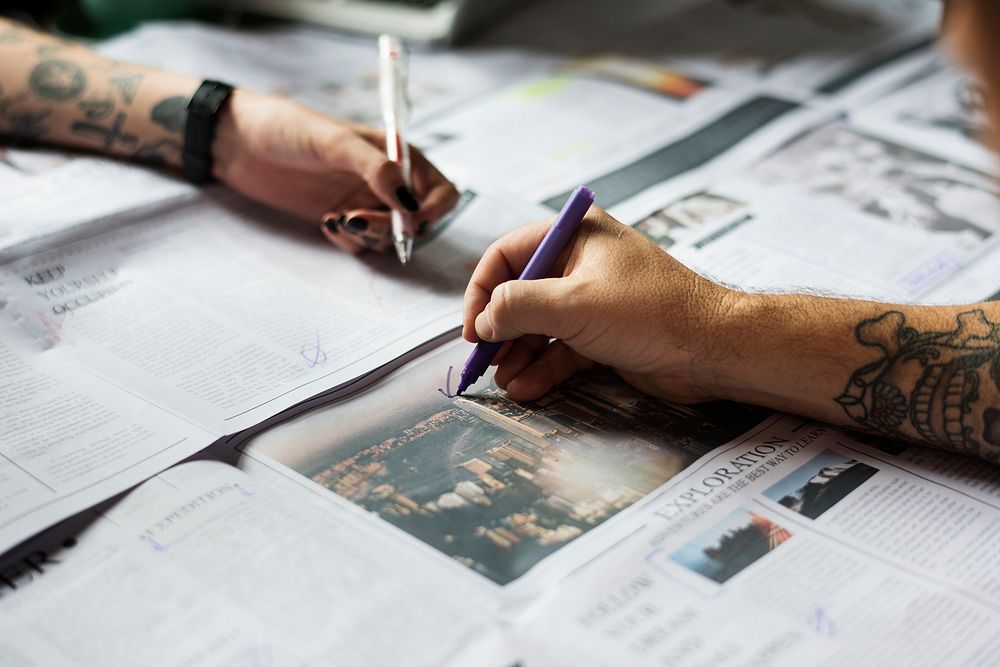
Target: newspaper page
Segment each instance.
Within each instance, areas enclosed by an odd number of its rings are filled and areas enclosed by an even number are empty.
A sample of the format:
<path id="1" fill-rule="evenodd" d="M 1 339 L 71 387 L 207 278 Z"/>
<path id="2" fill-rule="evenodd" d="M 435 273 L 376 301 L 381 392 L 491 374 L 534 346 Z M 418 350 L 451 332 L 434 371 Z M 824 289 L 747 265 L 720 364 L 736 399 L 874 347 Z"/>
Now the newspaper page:
<path id="1" fill-rule="evenodd" d="M 175 208 L 9 262 L 0 268 L 6 335 L 2 352 L 11 371 L 5 375 L 4 453 L 16 461 L 31 457 L 44 489 L 26 480 L 23 493 L 10 486 L 11 502 L 0 508 L 1 546 L 5 548 L 69 514 L 140 481 L 220 437 L 254 425 L 305 399 L 347 384 L 453 329 L 460 323 L 461 295 L 478 258 L 497 235 L 546 213 L 508 198 L 501 201 L 466 191 L 458 208 L 425 239 L 405 271 L 389 256 L 352 257 L 332 249 L 312 227 L 299 227 L 236 198 Z M 58 468 L 61 482 L 49 480 L 40 468 Z M 40 434 L 51 431 L 53 443 Z"/>
<path id="2" fill-rule="evenodd" d="M 314 227 L 297 224 L 234 197 L 174 209 L 8 263 L 0 274 L 9 309 L 45 347 L 221 435 L 246 428 L 305 398 L 360 375 L 459 325 L 461 296 L 475 263 L 497 235 L 545 215 L 545 210 L 466 192 L 458 208 L 438 224 L 415 251 L 414 262 L 404 268 L 390 255 L 351 256 L 331 249 Z M 40 272 L 52 278 L 43 284 L 29 278 Z"/>
<path id="3" fill-rule="evenodd" d="M 514 85 L 459 108 L 444 117 L 420 126 L 413 139 L 443 171 L 460 180 L 474 177 L 478 181 L 501 184 L 503 188 L 557 211 L 573 187 L 584 182 L 596 192 L 600 205 L 609 210 L 649 188 L 708 163 L 774 121 L 799 110 L 800 104 L 779 96 L 732 91 L 676 73 L 671 76 L 669 84 L 652 89 L 638 81 L 609 79 L 596 65 L 566 67 L 562 72 Z"/>
<path id="4" fill-rule="evenodd" d="M 996 156 L 987 143 L 988 120 L 985 108 L 984 88 L 973 76 L 951 61 L 943 54 L 939 54 L 905 86 L 881 99 L 851 111 L 850 116 L 852 124 L 868 132 L 911 147 L 933 153 L 988 173 L 999 173 Z"/>
<path id="5" fill-rule="evenodd" d="M 832 122 L 805 131 L 744 173 L 710 182 L 651 210 L 633 226 L 681 261 L 711 278 L 746 289 L 767 291 L 810 290 L 829 294 L 904 302 L 953 302 L 985 297 L 1000 289 L 988 276 L 989 257 L 997 247 L 1000 193 L 995 177 L 937 156 L 872 135 L 841 122 Z M 971 272 L 971 277 L 948 289 L 944 286 Z"/>
<path id="6" fill-rule="evenodd" d="M 195 187 L 180 180 L 178 176 L 158 173 L 146 167 L 126 164 L 112 159 L 92 157 L 72 157 L 61 153 L 0 148 L 0 167 L 7 176 L 0 175 L 0 251 L 8 251 L 20 245 L 54 236 L 73 233 L 88 226 L 95 220 L 144 207 L 193 199 L 197 194 Z"/>
<path id="7" fill-rule="evenodd" d="M 168 470 L 116 503 L 61 526 L 6 557 L 0 569 L 0 663 L 23 665 L 110 665 L 114 664 L 227 665 L 239 664 L 440 665 L 469 654 L 479 638 L 487 636 L 495 605 L 485 589 L 448 577 L 436 563 L 413 553 L 402 558 L 383 537 L 349 512 L 333 513 L 309 492 L 299 493 L 288 481 L 278 490 L 259 473 L 249 474 L 219 462 L 199 461 Z M 504 665 L 502 653 L 493 653 L 496 666 Z"/>
<path id="8" fill-rule="evenodd" d="M 917 665 L 987 665 L 995 661 L 999 607 L 996 602 L 997 573 L 990 548 L 1000 522 L 1000 507 L 994 497 L 983 501 L 941 478 L 931 480 L 914 467 L 819 424 L 787 417 L 678 475 L 631 518 L 631 533 L 554 586 L 517 624 L 531 664 L 585 657 L 586 664 L 687 665 L 874 665 L 903 663 Z M 980 479 L 990 478 L 986 463 L 952 457 L 956 465 L 982 471 Z"/>
<path id="9" fill-rule="evenodd" d="M 45 349 L 28 334 L 7 309 L 0 305 L 0 434 L 0 552 L 61 519 L 120 492 L 204 447 L 214 439 L 208 432 L 179 417 L 146 402 Z"/>

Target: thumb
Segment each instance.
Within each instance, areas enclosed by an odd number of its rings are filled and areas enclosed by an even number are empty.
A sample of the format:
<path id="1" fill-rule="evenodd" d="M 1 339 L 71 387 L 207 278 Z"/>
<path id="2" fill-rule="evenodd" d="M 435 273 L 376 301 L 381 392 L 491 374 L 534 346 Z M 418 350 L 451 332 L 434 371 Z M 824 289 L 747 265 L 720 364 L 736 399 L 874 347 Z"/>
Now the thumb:
<path id="1" fill-rule="evenodd" d="M 571 310 L 567 296 L 567 278 L 549 278 L 536 280 L 513 280 L 502 283 L 493 290 L 491 298 L 485 309 L 475 319 L 476 334 L 481 339 L 491 341 L 508 340 L 529 334 L 539 334 L 551 337 L 563 338 L 568 336 Z"/>

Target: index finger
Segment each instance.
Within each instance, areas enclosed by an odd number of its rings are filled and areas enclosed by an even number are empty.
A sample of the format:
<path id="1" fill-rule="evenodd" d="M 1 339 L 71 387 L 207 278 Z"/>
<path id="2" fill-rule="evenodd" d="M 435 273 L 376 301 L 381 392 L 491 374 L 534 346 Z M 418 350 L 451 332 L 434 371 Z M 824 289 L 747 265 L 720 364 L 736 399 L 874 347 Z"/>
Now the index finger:
<path id="1" fill-rule="evenodd" d="M 412 180 L 415 192 L 420 200 L 420 210 L 415 214 L 422 221 L 433 222 L 441 217 L 455 206 L 459 200 L 459 192 L 455 187 L 418 149 L 411 147 Z"/>
<path id="2" fill-rule="evenodd" d="M 494 288 L 502 283 L 517 278 L 528 262 L 552 224 L 553 218 L 524 226 L 507 234 L 491 244 L 479 262 L 471 277 L 464 296 L 463 313 L 463 337 L 470 342 L 478 342 L 474 324 L 476 316 L 484 310 L 491 297 Z"/>

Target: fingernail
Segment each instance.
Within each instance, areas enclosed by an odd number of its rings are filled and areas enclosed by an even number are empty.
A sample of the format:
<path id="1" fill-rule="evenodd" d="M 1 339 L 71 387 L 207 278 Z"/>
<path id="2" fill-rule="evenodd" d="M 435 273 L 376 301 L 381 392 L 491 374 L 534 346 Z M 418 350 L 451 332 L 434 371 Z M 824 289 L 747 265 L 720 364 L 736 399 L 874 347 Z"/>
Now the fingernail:
<path id="1" fill-rule="evenodd" d="M 363 236 L 361 239 L 363 244 L 368 248 L 373 248 L 378 245 L 379 241 L 376 239 L 367 236 Z"/>
<path id="2" fill-rule="evenodd" d="M 419 208 L 419 204 L 410 190 L 405 186 L 400 186 L 395 192 L 398 200 L 405 208 L 411 212 L 416 212 Z"/>
<path id="3" fill-rule="evenodd" d="M 423 221 L 418 225 L 417 232 L 417 236 L 421 236 L 425 235 L 428 229 L 429 223 L 428 221 Z"/>
<path id="4" fill-rule="evenodd" d="M 338 225 L 342 222 L 344 216 L 339 216 L 338 218 L 328 217 L 323 220 L 323 225 L 330 233 L 335 234 L 339 233 Z"/>
<path id="5" fill-rule="evenodd" d="M 493 338 L 495 331 L 487 311 L 483 311 L 476 319 L 475 327 L 477 335 L 482 339 L 488 341 Z"/>
<path id="6" fill-rule="evenodd" d="M 355 233 L 367 231 L 369 224 L 366 219 L 359 217 L 355 217 L 347 220 L 345 227 L 346 227 L 347 231 Z"/>

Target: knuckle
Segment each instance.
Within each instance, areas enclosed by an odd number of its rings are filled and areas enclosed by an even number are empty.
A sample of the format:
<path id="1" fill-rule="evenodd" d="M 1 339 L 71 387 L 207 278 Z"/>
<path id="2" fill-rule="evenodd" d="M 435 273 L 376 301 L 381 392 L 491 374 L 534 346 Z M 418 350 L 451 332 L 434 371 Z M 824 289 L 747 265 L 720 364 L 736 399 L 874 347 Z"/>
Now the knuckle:
<path id="1" fill-rule="evenodd" d="M 372 171 L 372 179 L 381 182 L 395 180 L 398 175 L 398 165 L 387 158 L 379 161 L 376 161 Z"/>
<path id="2" fill-rule="evenodd" d="M 493 290 L 490 301 L 491 317 L 492 321 L 496 324 L 507 322 L 510 318 L 512 305 L 512 297 L 509 283 L 502 283 Z"/>

